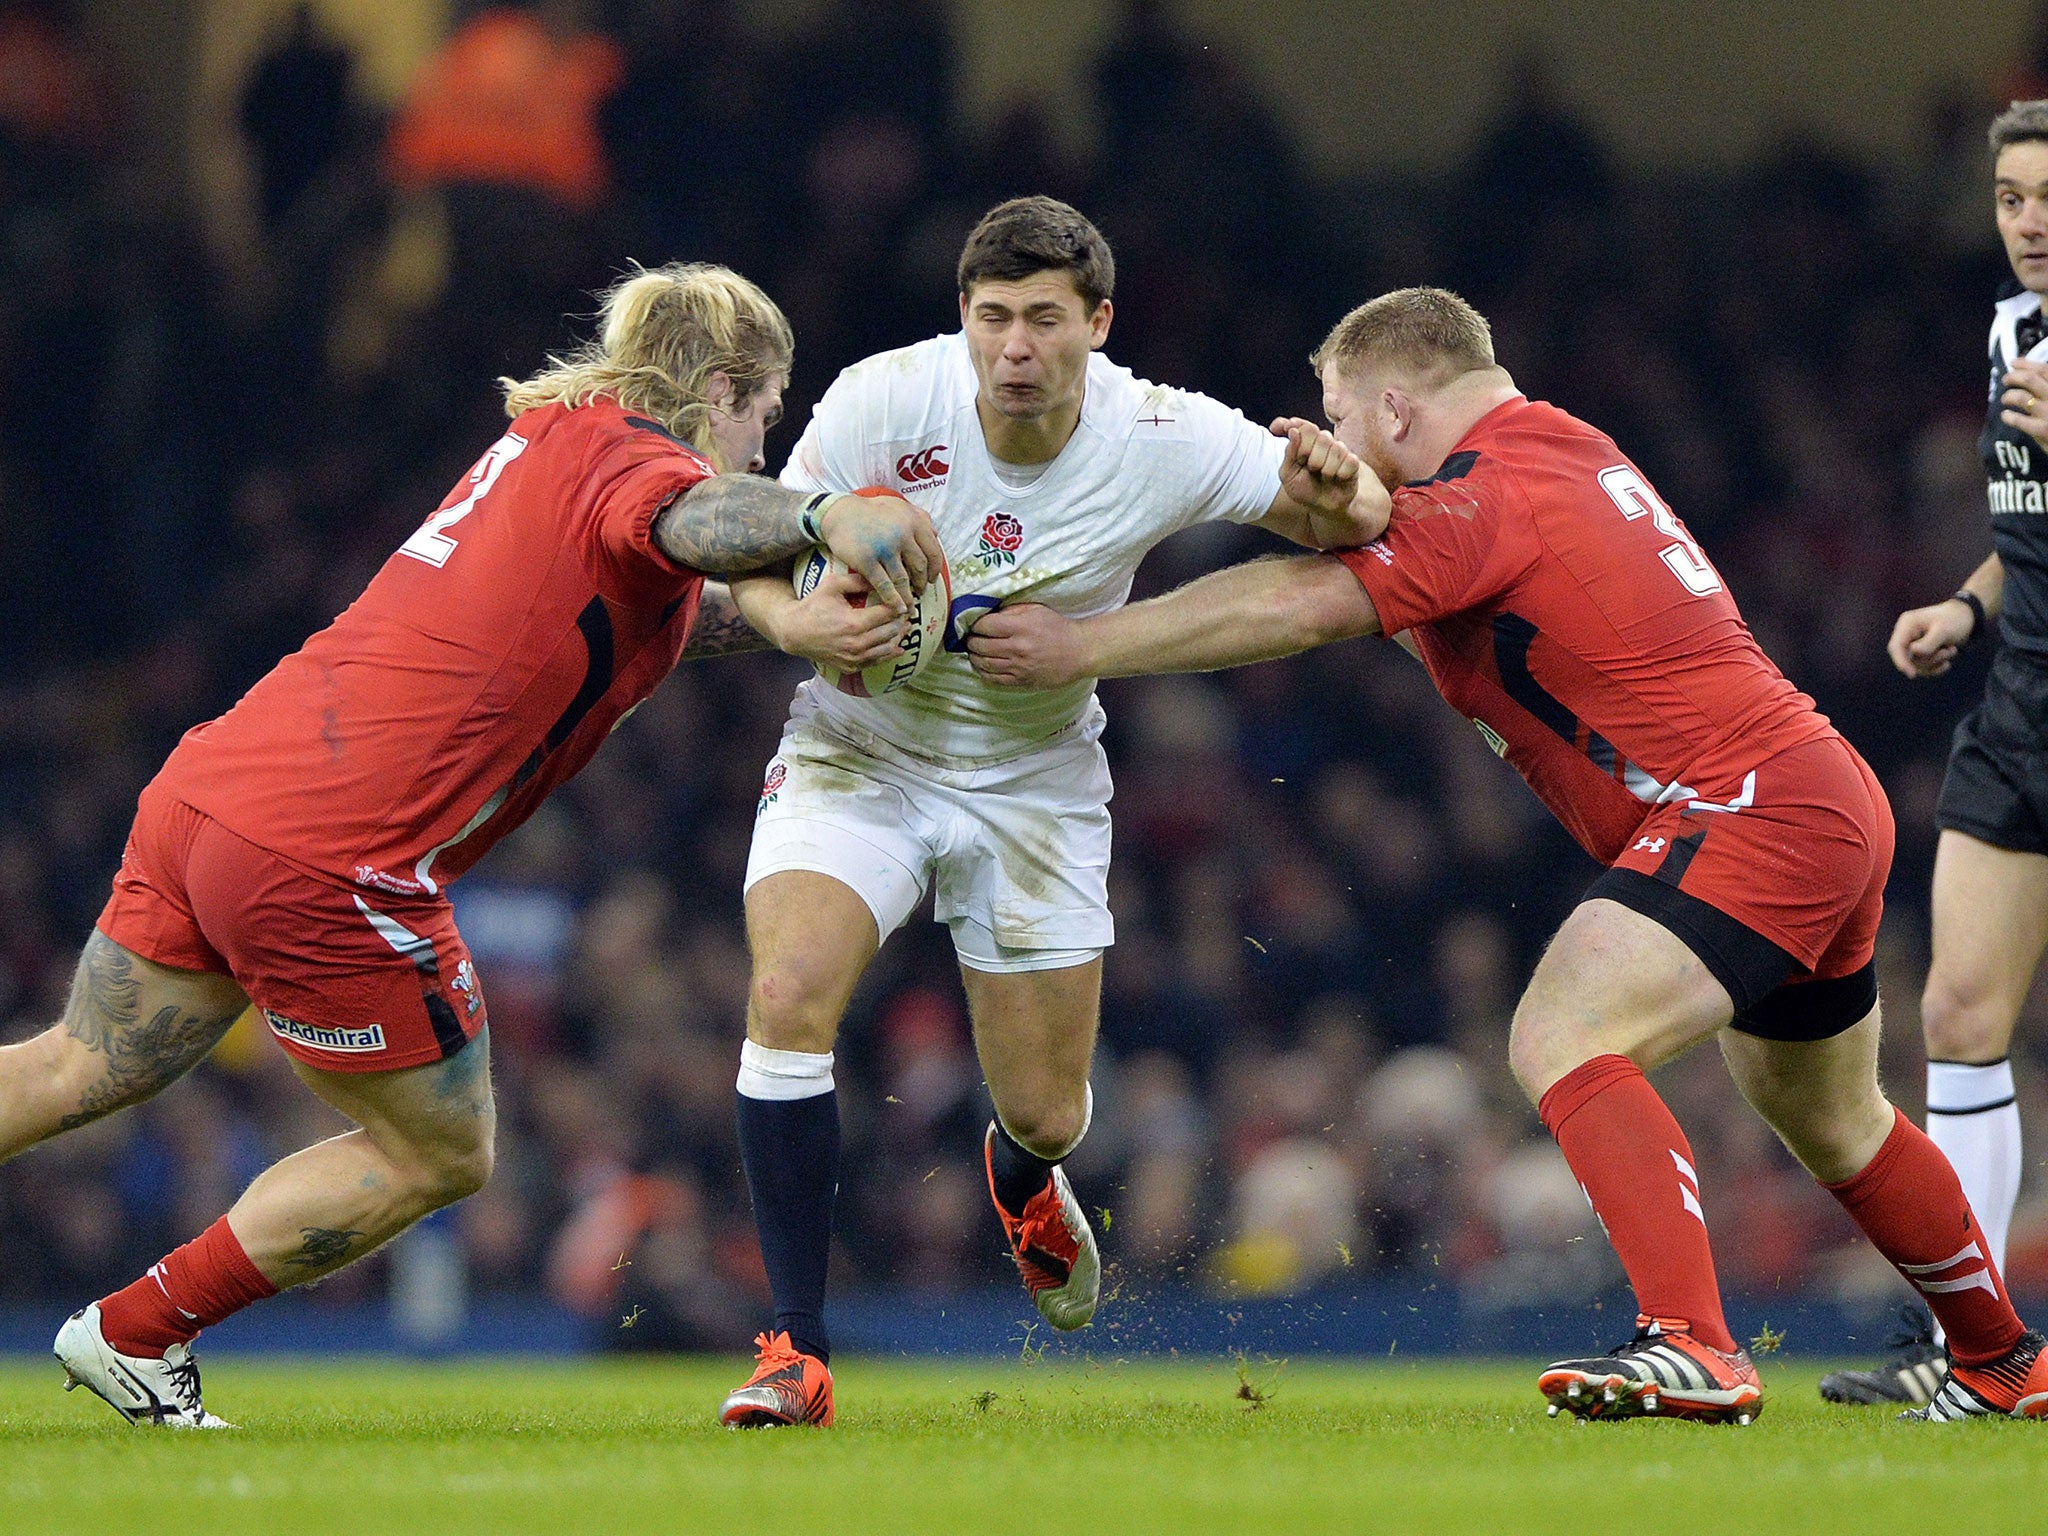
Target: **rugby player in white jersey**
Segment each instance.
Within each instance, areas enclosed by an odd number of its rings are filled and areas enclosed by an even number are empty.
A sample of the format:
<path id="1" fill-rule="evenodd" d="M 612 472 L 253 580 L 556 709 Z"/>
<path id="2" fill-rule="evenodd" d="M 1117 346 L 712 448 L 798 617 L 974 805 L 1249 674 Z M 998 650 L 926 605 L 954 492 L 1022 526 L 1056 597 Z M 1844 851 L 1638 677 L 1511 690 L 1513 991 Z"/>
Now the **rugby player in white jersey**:
<path id="1" fill-rule="evenodd" d="M 935 915 L 952 929 L 980 1060 L 997 1113 L 983 1141 L 990 1190 L 1025 1284 L 1054 1327 L 1076 1329 L 1092 1317 L 1101 1278 L 1095 1239 L 1059 1165 L 1087 1131 L 1103 950 L 1114 938 L 1106 897 L 1111 778 L 1098 740 L 1105 720 L 1089 680 L 1038 692 L 998 688 L 976 677 L 961 639 L 978 615 L 1025 597 L 1077 618 L 1121 606 L 1143 554 L 1171 533 L 1209 521 L 1256 523 L 1311 549 L 1363 544 L 1384 529 L 1391 503 L 1385 490 L 1331 434 L 1295 418 L 1261 428 L 1207 397 L 1140 380 L 1100 355 L 1112 320 L 1113 258 L 1101 234 L 1072 207 L 1035 196 L 995 207 L 969 236 L 958 267 L 962 330 L 850 366 L 823 397 L 781 477 L 786 486 L 814 492 L 888 486 L 930 512 L 949 560 L 954 597 L 947 647 L 904 689 L 865 699 L 806 681 L 765 779 L 747 875 L 746 914 L 754 967 L 738 1087 L 738 1131 L 776 1310 L 751 1378 L 723 1403 L 727 1425 L 830 1424 L 833 1404 L 823 1305 L 840 1136 L 831 1056 L 843 1009 L 880 944 L 935 886 Z M 783 649 L 804 655 L 810 625 L 786 579 L 737 581 L 732 594 L 750 623 Z M 810 601 L 846 602 L 838 587 Z"/>

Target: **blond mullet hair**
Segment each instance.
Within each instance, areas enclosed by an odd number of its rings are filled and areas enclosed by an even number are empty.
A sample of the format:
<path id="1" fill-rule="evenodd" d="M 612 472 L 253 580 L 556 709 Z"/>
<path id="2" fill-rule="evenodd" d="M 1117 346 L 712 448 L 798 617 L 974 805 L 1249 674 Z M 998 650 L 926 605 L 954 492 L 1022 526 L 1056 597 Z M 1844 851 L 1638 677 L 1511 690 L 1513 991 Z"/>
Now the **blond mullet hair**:
<path id="1" fill-rule="evenodd" d="M 652 270 L 636 265 L 601 297 L 599 336 L 566 357 L 548 356 L 547 365 L 527 380 L 499 379 L 509 416 L 556 402 L 574 409 L 602 395 L 650 418 L 697 449 L 724 471 L 709 432 L 709 380 L 714 371 L 728 375 L 736 392 L 732 405 L 741 405 L 776 374 L 787 375 L 793 359 L 793 334 L 784 313 L 758 286 L 726 267 L 705 263 L 671 263 Z"/>
<path id="2" fill-rule="evenodd" d="M 1442 288 L 1414 287 L 1388 292 L 1350 311 L 1331 331 L 1309 360 L 1319 375 L 1333 361 L 1341 373 L 1354 373 L 1367 366 L 1388 366 L 1435 386 L 1468 372 L 1496 366 L 1489 324 L 1470 304 L 1456 294 Z"/>

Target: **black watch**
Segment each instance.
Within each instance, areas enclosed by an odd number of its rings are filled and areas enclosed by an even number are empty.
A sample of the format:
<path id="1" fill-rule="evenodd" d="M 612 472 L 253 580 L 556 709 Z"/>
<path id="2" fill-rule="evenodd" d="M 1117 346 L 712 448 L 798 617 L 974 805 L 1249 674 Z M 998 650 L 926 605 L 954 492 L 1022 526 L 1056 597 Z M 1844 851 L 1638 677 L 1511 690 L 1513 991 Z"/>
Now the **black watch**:
<path id="1" fill-rule="evenodd" d="M 1985 634 L 1988 621 L 1986 610 L 1980 598 L 1965 587 L 1957 591 L 1951 599 L 1963 602 L 1972 612 L 1974 619 L 1972 631 L 1961 643 L 1964 648 L 1975 643 Z"/>

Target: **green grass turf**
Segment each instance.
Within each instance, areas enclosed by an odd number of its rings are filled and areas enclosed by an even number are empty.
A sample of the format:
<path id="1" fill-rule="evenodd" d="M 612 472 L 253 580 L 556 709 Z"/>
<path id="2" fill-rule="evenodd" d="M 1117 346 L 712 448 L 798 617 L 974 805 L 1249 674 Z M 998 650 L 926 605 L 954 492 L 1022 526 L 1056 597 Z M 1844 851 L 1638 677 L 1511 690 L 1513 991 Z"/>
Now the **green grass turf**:
<path id="1" fill-rule="evenodd" d="M 208 1369 L 209 1404 L 246 1427 L 231 1435 L 130 1429 L 85 1391 L 62 1395 L 54 1362 L 0 1359 L 0 1533 L 113 1533 L 522 1532 L 962 1532 L 1073 1536 L 1313 1529 L 1498 1533 L 1736 1529 L 1745 1535 L 2041 1529 L 2048 1426 L 1999 1421 L 1943 1427 L 1898 1424 L 1883 1411 L 1828 1408 L 1813 1393 L 1818 1367 L 1767 1362 L 1767 1412 L 1747 1430 L 1642 1420 L 1595 1426 L 1548 1420 L 1533 1389 L 1534 1365 L 1303 1362 L 1249 1367 L 1268 1400 L 1248 1406 L 1231 1362 L 1085 1365 L 847 1359 L 839 1367 L 840 1425 L 833 1431 L 724 1432 L 709 1421 L 718 1398 L 744 1374 L 737 1360 L 536 1363 L 311 1363 L 220 1357 Z"/>

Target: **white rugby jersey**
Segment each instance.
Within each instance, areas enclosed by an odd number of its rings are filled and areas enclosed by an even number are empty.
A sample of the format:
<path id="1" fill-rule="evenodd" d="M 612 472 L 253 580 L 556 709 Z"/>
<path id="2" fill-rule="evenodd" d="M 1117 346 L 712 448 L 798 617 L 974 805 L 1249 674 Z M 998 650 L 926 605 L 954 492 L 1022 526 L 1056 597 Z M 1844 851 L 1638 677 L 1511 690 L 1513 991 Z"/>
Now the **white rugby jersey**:
<path id="1" fill-rule="evenodd" d="M 895 489 L 930 515 L 950 563 L 954 602 L 946 646 L 909 685 L 883 697 L 861 700 L 808 680 L 802 694 L 826 721 L 850 724 L 910 754 L 948 765 L 1000 761 L 1037 747 L 1083 717 L 1093 706 L 1092 679 L 1054 690 L 1025 690 L 986 684 L 976 675 L 962 646 L 961 627 L 1006 600 L 1039 601 L 1072 618 L 1088 617 L 1123 605 L 1143 555 L 1169 534 L 1210 520 L 1257 521 L 1277 497 L 1286 442 L 1206 396 L 1143 381 L 1097 352 L 1090 357 L 1079 427 L 1057 457 L 1030 484 L 1012 487 L 995 473 L 976 411 L 977 382 L 964 335 L 958 332 L 866 359 L 846 369 L 821 399 L 780 477 L 791 489 L 847 491 L 870 485 Z"/>

